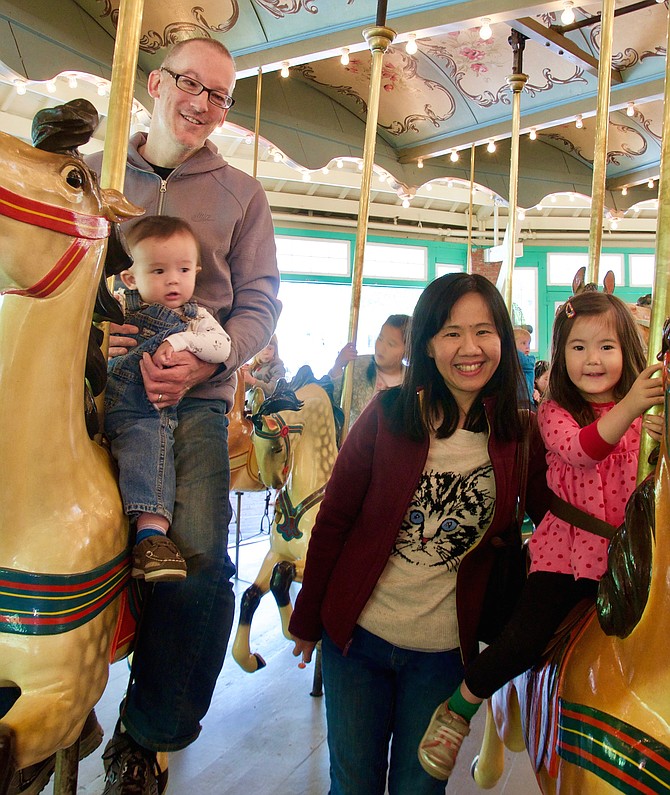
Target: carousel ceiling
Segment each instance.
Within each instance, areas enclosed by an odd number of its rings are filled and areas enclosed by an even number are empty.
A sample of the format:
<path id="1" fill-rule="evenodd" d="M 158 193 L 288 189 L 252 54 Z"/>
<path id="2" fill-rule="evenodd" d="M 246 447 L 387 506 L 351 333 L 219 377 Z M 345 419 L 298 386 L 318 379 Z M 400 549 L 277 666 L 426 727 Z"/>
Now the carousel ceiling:
<path id="1" fill-rule="evenodd" d="M 482 239 L 496 237 L 498 225 L 504 226 L 508 193 L 512 95 L 506 80 L 513 71 L 512 29 L 524 35 L 523 70 L 529 77 L 521 97 L 519 204 L 526 211 L 521 223 L 522 237 L 582 238 L 588 233 L 600 43 L 600 3 L 459 0 L 388 0 L 386 25 L 397 33 L 384 59 L 371 207 L 371 226 L 449 236 L 463 234 L 470 209 L 470 176 L 473 163 L 476 188 L 472 201 L 475 231 Z M 375 24 L 377 0 L 199 0 L 198 6 L 179 0 L 145 0 L 133 126 L 146 125 L 151 106 L 144 87 L 148 72 L 159 65 L 169 44 L 189 36 L 211 36 L 228 45 L 238 66 L 237 103 L 214 142 L 232 163 L 250 172 L 254 147 L 249 145 L 254 125 L 259 67 L 263 69 L 258 174 L 267 191 L 278 222 L 351 224 L 357 213 L 371 58 L 361 31 Z M 120 0 L 0 0 L 0 128 L 27 138 L 30 120 L 37 109 L 87 92 L 104 115 Z M 606 230 L 642 240 L 654 235 L 662 126 L 667 22 L 667 2 L 616 0 L 607 159 Z"/>

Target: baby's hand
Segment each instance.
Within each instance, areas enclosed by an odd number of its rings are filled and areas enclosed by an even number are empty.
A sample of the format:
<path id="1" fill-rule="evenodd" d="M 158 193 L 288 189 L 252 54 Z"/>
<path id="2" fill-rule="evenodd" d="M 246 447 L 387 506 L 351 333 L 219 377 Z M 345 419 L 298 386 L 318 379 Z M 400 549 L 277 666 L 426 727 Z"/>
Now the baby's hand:
<path id="1" fill-rule="evenodd" d="M 171 366 L 171 361 L 174 353 L 174 349 L 168 340 L 164 340 L 159 346 L 153 355 L 152 360 L 155 365 L 163 368 Z"/>

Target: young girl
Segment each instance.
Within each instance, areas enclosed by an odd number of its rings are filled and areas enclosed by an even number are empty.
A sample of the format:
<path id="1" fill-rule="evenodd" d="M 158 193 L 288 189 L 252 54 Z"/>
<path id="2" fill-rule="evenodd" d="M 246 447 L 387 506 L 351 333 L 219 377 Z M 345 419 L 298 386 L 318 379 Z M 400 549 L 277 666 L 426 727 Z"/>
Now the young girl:
<path id="1" fill-rule="evenodd" d="M 553 330 L 549 394 L 539 407 L 538 422 L 547 451 L 547 482 L 553 493 L 549 509 L 530 541 L 531 572 L 514 614 L 496 641 L 466 667 L 464 680 L 449 700 L 437 707 L 419 748 L 419 759 L 426 772 L 444 781 L 450 776 L 463 738 L 469 733 L 469 722 L 482 702 L 511 679 L 538 663 L 552 635 L 573 607 L 585 598 L 595 599 L 598 581 L 607 568 L 608 539 L 596 533 L 610 525 L 612 531 L 623 522 L 625 505 L 635 487 L 641 426 L 640 414 L 663 402 L 662 379 L 653 377 L 661 365 L 645 366 L 641 342 L 631 314 L 620 300 L 609 294 L 589 292 L 571 298 L 557 313 Z M 644 426 L 651 430 L 657 423 L 646 417 Z"/>
<path id="2" fill-rule="evenodd" d="M 249 364 L 241 367 L 247 388 L 260 387 L 266 396 L 272 395 L 278 380 L 287 374 L 283 363 L 278 354 L 278 341 L 274 334 L 266 347 L 256 354 Z"/>
<path id="3" fill-rule="evenodd" d="M 348 343 L 339 353 L 334 364 L 329 373 L 334 383 L 334 400 L 339 403 L 341 397 L 344 368 L 349 362 L 353 362 L 353 370 L 352 399 L 350 413 L 350 425 L 352 425 L 373 397 L 379 392 L 402 384 L 406 369 L 404 362 L 411 321 L 410 315 L 402 314 L 393 314 L 388 317 L 382 326 L 375 344 L 375 355 L 358 355 L 352 343 Z"/>
<path id="4" fill-rule="evenodd" d="M 549 377 L 549 362 L 545 360 L 539 360 L 535 363 L 534 374 L 534 383 L 533 400 L 535 409 L 537 409 L 547 390 Z"/>

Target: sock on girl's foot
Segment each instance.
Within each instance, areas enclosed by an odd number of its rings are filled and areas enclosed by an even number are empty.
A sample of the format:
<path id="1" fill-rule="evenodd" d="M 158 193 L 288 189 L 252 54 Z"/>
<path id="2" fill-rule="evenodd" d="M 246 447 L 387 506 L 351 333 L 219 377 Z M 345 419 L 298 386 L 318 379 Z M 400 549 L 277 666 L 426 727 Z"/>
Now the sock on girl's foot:
<path id="1" fill-rule="evenodd" d="M 167 535 L 164 531 L 159 528 L 148 525 L 137 531 L 135 544 L 139 544 L 147 538 L 158 535 Z"/>
<path id="2" fill-rule="evenodd" d="M 447 705 L 448 709 L 465 719 L 469 724 L 481 705 L 481 703 L 472 703 L 464 698 L 459 687 L 447 701 Z"/>

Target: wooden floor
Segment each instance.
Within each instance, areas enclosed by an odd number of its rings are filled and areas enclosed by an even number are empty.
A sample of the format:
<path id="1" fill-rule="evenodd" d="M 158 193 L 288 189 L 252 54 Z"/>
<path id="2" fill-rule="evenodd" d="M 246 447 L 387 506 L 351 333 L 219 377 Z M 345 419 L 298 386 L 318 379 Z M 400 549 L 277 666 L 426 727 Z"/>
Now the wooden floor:
<path id="1" fill-rule="evenodd" d="M 329 787 L 324 699 L 310 697 L 313 665 L 302 671 L 291 653 L 291 644 L 282 637 L 274 600 L 269 594 L 258 609 L 253 625 L 252 648 L 265 656 L 267 667 L 253 674 L 244 673 L 228 655 L 199 739 L 188 748 L 170 756 L 169 795 L 325 795 Z M 103 789 L 101 752 L 113 730 L 128 675 L 126 662 L 112 665 L 108 686 L 96 710 L 105 731 L 103 746 L 80 764 L 78 794 L 99 795 Z M 244 493 L 241 512 L 242 544 L 239 551 L 239 579 L 235 588 L 239 596 L 254 578 L 269 544 L 268 535 L 258 535 L 264 495 Z M 499 784 L 489 792 L 499 795 L 534 795 L 539 792 L 526 755 L 506 752 L 506 770 Z M 474 795 L 481 792 L 469 775 L 470 762 L 479 749 L 484 713 L 482 709 L 473 722 L 473 731 L 465 742 L 448 788 L 450 795 Z M 44 792 L 51 795 L 53 789 L 50 783 Z M 230 536 L 234 541 L 234 524 Z"/>

